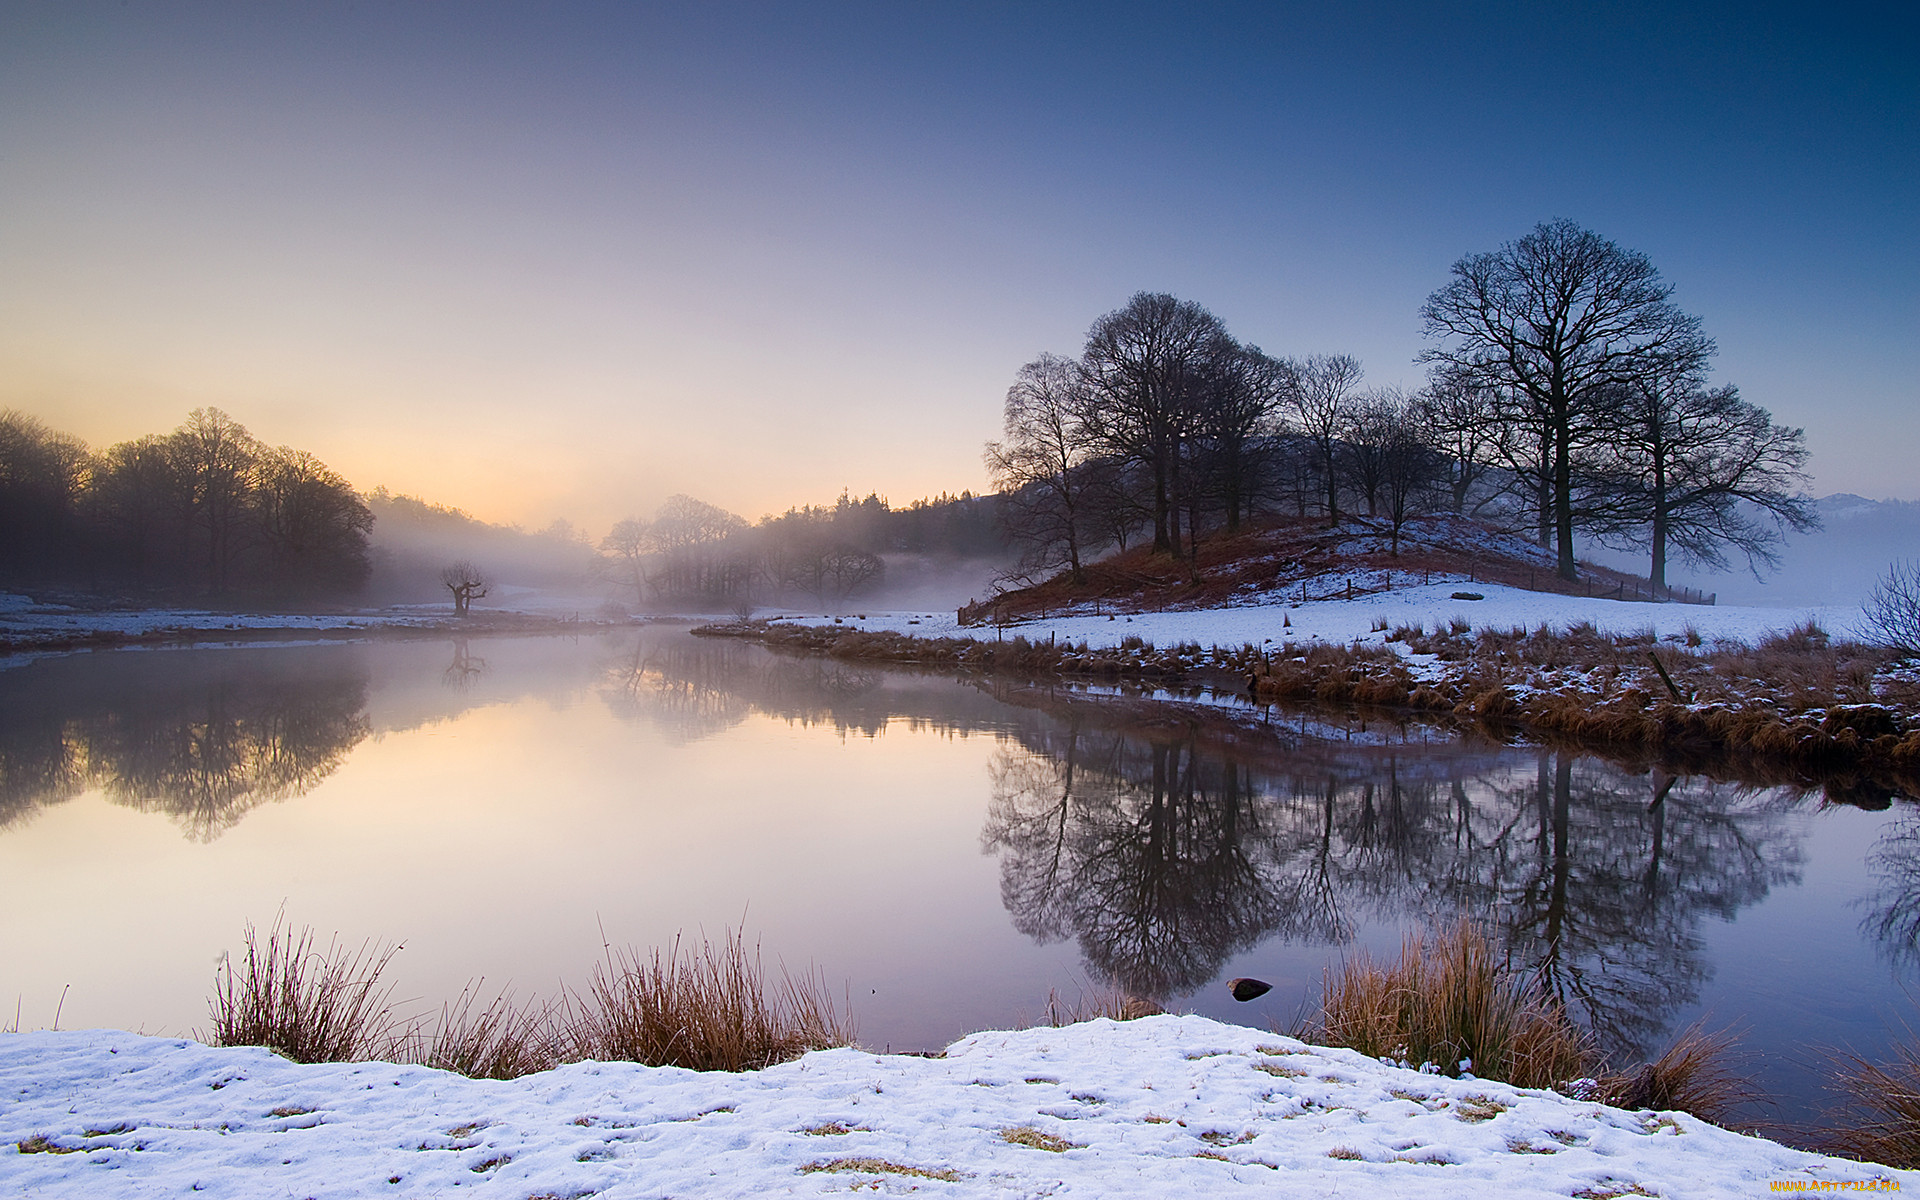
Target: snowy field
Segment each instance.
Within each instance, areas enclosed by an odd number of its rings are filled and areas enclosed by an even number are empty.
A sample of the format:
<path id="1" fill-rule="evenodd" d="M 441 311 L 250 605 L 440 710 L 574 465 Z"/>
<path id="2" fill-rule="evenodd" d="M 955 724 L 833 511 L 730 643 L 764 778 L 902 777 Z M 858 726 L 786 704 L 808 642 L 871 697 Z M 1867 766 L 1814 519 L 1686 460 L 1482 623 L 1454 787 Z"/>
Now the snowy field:
<path id="1" fill-rule="evenodd" d="M 1811 619 L 1836 637 L 1859 633 L 1864 613 L 1856 606 L 1768 608 L 1623 601 L 1559 595 L 1483 583 L 1450 582 L 1412 585 L 1354 598 L 1109 616 L 1082 613 L 1010 624 L 1004 634 L 1108 648 L 1133 635 L 1161 647 L 1192 641 L 1205 647 L 1313 640 L 1342 643 L 1383 637 L 1373 629 L 1382 620 L 1390 627 L 1423 623 L 1428 630 L 1458 619 L 1478 629 L 1569 625 L 1588 620 L 1605 633 L 1634 633 L 1650 629 L 1661 637 L 1683 636 L 1690 627 L 1711 643 L 1715 638 L 1751 642 Z M 937 637 L 995 638 L 1000 632 L 989 626 L 960 627 L 954 612 L 886 612 L 857 610 L 836 618 L 849 628 Z M 767 614 L 798 623 L 832 624 L 836 617 L 792 612 Z M 1477 601 L 1451 599 L 1454 592 L 1473 592 L 1485 597 Z"/>
<path id="2" fill-rule="evenodd" d="M 297 1066 L 260 1049 L 211 1049 L 187 1041 L 102 1031 L 0 1035 L 0 1191 L 12 1195 L 106 1198 L 197 1194 L 227 1198 L 488 1196 L 641 1198 L 819 1195 L 858 1191 L 977 1197 L 1208 1197 L 1222 1195 L 1452 1197 L 1751 1197 L 1779 1190 L 1920 1188 L 1920 1175 L 1805 1153 L 1672 1114 L 1633 1113 L 1475 1079 L 1449 1080 L 1191 1015 L 971 1035 L 935 1059 L 828 1050 L 761 1072 L 733 1074 L 586 1062 L 510 1082 L 474 1080 L 423 1068 L 381 1064 Z"/>

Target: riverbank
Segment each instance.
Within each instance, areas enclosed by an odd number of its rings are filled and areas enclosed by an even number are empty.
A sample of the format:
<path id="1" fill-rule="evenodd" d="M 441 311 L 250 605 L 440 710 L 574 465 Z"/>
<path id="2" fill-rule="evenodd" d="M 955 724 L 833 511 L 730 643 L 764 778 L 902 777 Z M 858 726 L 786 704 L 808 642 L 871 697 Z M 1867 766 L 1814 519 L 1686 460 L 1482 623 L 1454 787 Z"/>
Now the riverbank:
<path id="1" fill-rule="evenodd" d="M 1762 609 L 1613 601 L 1480 584 L 1474 592 L 1451 583 L 1407 586 L 1315 601 L 1140 613 L 1065 612 L 1012 625 L 968 627 L 941 613 L 856 613 L 833 617 L 790 614 L 696 629 L 834 658 L 1145 684 L 1192 680 L 1263 703 L 1356 705 L 1390 714 L 1413 714 L 1501 738 L 1543 741 L 1641 758 L 1679 772 L 1712 772 L 1755 783 L 1821 782 L 1850 803 L 1884 804 L 1893 793 L 1920 794 L 1920 676 L 1890 653 L 1859 640 L 1862 616 L 1858 609 Z"/>
<path id="2" fill-rule="evenodd" d="M 960 1196 L 1087 1194 L 1114 1197 L 1236 1194 L 1450 1196 L 1466 1190 L 1497 1197 L 1748 1197 L 1769 1191 L 1920 1188 L 1920 1175 L 1785 1148 L 1674 1113 L 1631 1112 L 1489 1081 L 1432 1076 L 1207 1018 L 1166 1016 L 970 1035 L 934 1058 L 831 1049 L 755 1073 L 696 1072 L 623 1063 L 580 1063 L 512 1081 L 474 1080 L 426 1068 L 379 1063 L 296 1065 L 258 1048 L 213 1049 L 187 1041 L 104 1031 L 0 1035 L 0 1182 L 28 1194 L 119 1198 L 196 1190 L 209 1195 L 428 1196 L 459 1188 L 510 1197 L 827 1195 L 854 1188 Z"/>
<path id="3" fill-rule="evenodd" d="M 480 636 L 500 634 L 579 634 L 625 627 L 636 622 L 571 611 L 488 609 L 457 618 L 446 605 L 411 605 L 377 609 L 346 609 L 330 612 L 275 612 L 181 608 L 92 607 L 42 602 L 18 594 L 0 593 L 0 656 L 142 646 L 356 639 L 379 636 Z"/>

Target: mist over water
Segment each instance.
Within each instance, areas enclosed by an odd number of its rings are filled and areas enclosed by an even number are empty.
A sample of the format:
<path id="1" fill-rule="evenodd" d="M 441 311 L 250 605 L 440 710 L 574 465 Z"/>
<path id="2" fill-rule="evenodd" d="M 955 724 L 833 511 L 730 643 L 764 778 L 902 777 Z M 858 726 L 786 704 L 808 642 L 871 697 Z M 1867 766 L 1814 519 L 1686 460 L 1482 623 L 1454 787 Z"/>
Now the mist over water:
<path id="1" fill-rule="evenodd" d="M 819 966 L 849 1002 L 868 1046 L 932 1049 L 964 1033 L 1038 1018 L 1052 989 L 1068 1000 L 1114 987 L 1227 1020 L 1287 1026 L 1318 989 L 1322 971 L 1359 947 L 1391 957 L 1403 931 L 1472 913 L 1620 1056 L 1650 1052 L 1695 1017 L 1747 1024 L 1764 1085 L 1797 1117 L 1818 1107 L 1806 1048 L 1839 1042 L 1873 1053 L 1919 970 L 1920 822 L 1907 810 L 1822 809 L 1808 793 L 1681 779 L 1658 806 L 1647 774 L 1587 756 L 1448 739 L 1425 727 L 1321 714 L 1167 708 L 1082 690 L 797 657 L 657 626 L 610 638 L 497 638 L 105 653 L 39 659 L 0 672 L 0 941 L 24 1028 L 60 1023 L 182 1033 L 203 1024 L 214 963 L 248 921 L 268 923 L 278 909 L 329 936 L 396 940 L 398 993 L 425 1014 L 477 976 L 527 995 L 582 984 L 606 941 L 644 945 L 741 926 L 772 962 Z M 1277 985 L 1261 1002 L 1235 1005 L 1219 981 L 1246 973 Z M 50 937 L 47 913 L 87 936 Z"/>

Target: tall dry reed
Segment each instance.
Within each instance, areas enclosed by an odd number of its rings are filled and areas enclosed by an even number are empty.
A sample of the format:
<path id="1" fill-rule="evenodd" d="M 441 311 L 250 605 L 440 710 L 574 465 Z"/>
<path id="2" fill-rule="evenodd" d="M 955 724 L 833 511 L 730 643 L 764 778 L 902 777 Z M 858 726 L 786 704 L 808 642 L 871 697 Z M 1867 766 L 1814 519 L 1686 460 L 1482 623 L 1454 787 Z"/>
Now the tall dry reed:
<path id="1" fill-rule="evenodd" d="M 729 930 L 719 948 L 704 940 L 683 957 L 679 937 L 666 951 L 608 950 L 606 960 L 596 967 L 585 995 L 573 994 L 566 1000 L 562 1034 L 569 1057 L 633 1061 L 703 1070 L 747 1071 L 794 1058 L 812 1049 L 851 1044 L 852 1026 L 838 1014 L 823 979 L 815 972 L 796 978 L 782 966 L 780 984 L 769 994 L 757 945 L 750 954 L 740 933 Z"/>
<path id="2" fill-rule="evenodd" d="M 1417 1065 L 1430 1063 L 1447 1075 L 1458 1075 L 1467 1061 L 1473 1074 L 1529 1087 L 1551 1087 L 1582 1075 L 1593 1059 L 1590 1040 L 1556 1000 L 1543 994 L 1534 981 L 1499 962 L 1482 932 L 1465 918 L 1437 934 L 1419 931 L 1406 935 L 1399 960 L 1382 966 L 1363 951 L 1347 961 L 1338 972 L 1326 971 L 1319 1020 L 1310 1023 L 1309 1034 L 1324 1043 Z"/>
<path id="3" fill-rule="evenodd" d="M 356 1061 L 392 1056 L 400 1041 L 391 1005 L 392 984 L 381 987 L 380 974 L 400 947 L 365 944 L 351 950 L 332 940 L 323 954 L 315 950 L 312 928 L 291 929 L 278 915 L 263 940 L 251 922 L 244 928 L 242 956 L 223 955 L 216 977 L 215 992 L 210 1005 L 212 1028 L 204 1040 L 219 1046 L 265 1046 L 301 1063 Z"/>
<path id="4" fill-rule="evenodd" d="M 1831 1085 L 1841 1101 L 1829 1114 L 1822 1147 L 1842 1155 L 1904 1169 L 1920 1169 L 1920 1044 L 1911 1035 L 1895 1045 L 1893 1062 L 1875 1063 L 1851 1053 L 1833 1056 L 1834 1077 Z"/>

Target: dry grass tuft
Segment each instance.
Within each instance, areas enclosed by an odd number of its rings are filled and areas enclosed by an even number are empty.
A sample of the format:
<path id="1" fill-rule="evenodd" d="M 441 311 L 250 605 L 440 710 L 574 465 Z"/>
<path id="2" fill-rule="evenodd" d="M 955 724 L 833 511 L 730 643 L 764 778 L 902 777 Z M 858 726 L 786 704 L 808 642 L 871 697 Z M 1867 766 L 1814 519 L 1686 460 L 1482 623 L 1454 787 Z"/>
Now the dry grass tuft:
<path id="1" fill-rule="evenodd" d="M 1734 1069 L 1731 1053 L 1740 1039 L 1732 1029 L 1708 1033 L 1699 1021 L 1681 1032 L 1658 1058 L 1632 1072 L 1604 1076 L 1597 1080 L 1596 1098 L 1618 1107 L 1637 1110 L 1680 1111 L 1717 1124 L 1726 1124 L 1738 1110 L 1761 1099 L 1747 1078 Z"/>
<path id="2" fill-rule="evenodd" d="M 431 1040 L 421 1037 L 417 1061 L 428 1066 L 451 1071 L 473 1078 L 511 1079 L 551 1069 L 562 1061 L 562 1046 L 556 1036 L 549 1006 L 531 1001 L 517 1005 L 510 992 L 503 991 L 478 1011 L 473 1010 L 481 980 L 467 986 L 456 1001 L 444 1007 Z"/>
<path id="3" fill-rule="evenodd" d="M 1000 1138 L 1009 1143 L 1061 1154 L 1068 1150 L 1082 1148 L 1081 1144 L 1047 1133 L 1033 1126 L 1027 1125 L 1000 1130 Z"/>
<path id="4" fill-rule="evenodd" d="M 21 1155 L 45 1153 L 60 1155 L 82 1152 L 83 1147 L 65 1147 L 59 1145 L 43 1134 L 35 1134 L 16 1142 L 16 1149 Z"/>
<path id="5" fill-rule="evenodd" d="M 800 1056 L 808 1050 L 852 1043 L 852 1028 L 839 1017 L 823 979 L 813 972 L 797 979 L 783 968 L 781 983 L 774 995 L 767 994 L 758 946 L 749 954 L 741 934 L 729 930 L 719 949 L 704 940 L 682 960 L 678 937 L 664 954 L 656 949 L 643 958 L 637 950 L 608 951 L 605 963 L 596 966 L 586 995 L 568 999 L 563 1034 L 570 1057 L 630 1061 L 703 1070 L 748 1071 Z"/>
<path id="6" fill-rule="evenodd" d="M 838 1159 L 816 1161 L 800 1168 L 803 1173 L 839 1172 L 865 1174 L 889 1174 L 951 1182 L 958 1182 L 968 1177 L 959 1171 L 948 1168 L 922 1168 L 869 1157 L 851 1157 Z"/>
<path id="7" fill-rule="evenodd" d="M 719 949 L 705 942 L 682 958 L 679 938 L 666 953 L 609 952 L 584 995 L 566 991 L 559 1002 L 517 1001 L 505 990 L 482 1006 L 478 980 L 442 1010 L 430 1033 L 424 1022 L 410 1022 L 402 1031 L 390 1005 L 391 985 L 380 987 L 380 975 L 397 948 L 313 949 L 313 931 L 288 927 L 278 917 L 264 939 L 248 924 L 240 957 L 225 957 L 216 975 L 209 1045 L 264 1045 L 298 1062 L 384 1060 L 417 1063 L 477 1078 L 513 1079 L 585 1057 L 733 1071 L 756 1069 L 820 1048 L 853 1044 L 852 1023 L 839 1014 L 823 979 L 816 971 L 797 978 L 782 968 L 780 984 L 769 993 L 756 946 L 750 954 L 738 932 L 730 931 Z"/>
<path id="8" fill-rule="evenodd" d="M 1430 1062 L 1445 1074 L 1457 1076 L 1468 1059 L 1474 1074 L 1527 1087 L 1550 1086 L 1580 1075 L 1591 1058 L 1590 1041 L 1557 1002 L 1541 994 L 1536 985 L 1496 961 L 1484 934 L 1464 918 L 1437 937 L 1422 931 L 1407 935 L 1399 961 L 1382 967 L 1362 953 L 1325 977 L 1320 1015 L 1312 1033 L 1327 1044 L 1419 1065 Z"/>
<path id="9" fill-rule="evenodd" d="M 1824 1148 L 1838 1154 L 1902 1169 L 1920 1168 L 1920 1045 L 1911 1036 L 1894 1046 L 1894 1062 L 1879 1065 L 1853 1054 L 1834 1054 L 1835 1079 L 1831 1085 L 1842 1100 L 1827 1116 L 1830 1124 L 1823 1137 Z"/>
<path id="10" fill-rule="evenodd" d="M 294 1061 L 304 1063 L 355 1061 L 393 1056 L 399 1043 L 390 1006 L 391 986 L 380 987 L 380 975 L 399 947 L 375 947 L 369 942 L 351 951 L 332 941 L 324 954 L 314 951 L 312 928 L 291 929 L 278 915 L 263 940 L 250 922 L 243 932 L 244 949 L 239 963 L 223 955 L 211 1004 L 212 1030 L 206 1041 L 217 1046 L 266 1046 Z"/>
<path id="11" fill-rule="evenodd" d="M 1043 1024 L 1058 1027 L 1101 1018 L 1124 1021 L 1164 1014 L 1165 1009 L 1153 1000 L 1129 995 L 1116 989 L 1082 996 L 1072 1005 L 1067 1005 L 1054 989 L 1050 989 Z"/>

